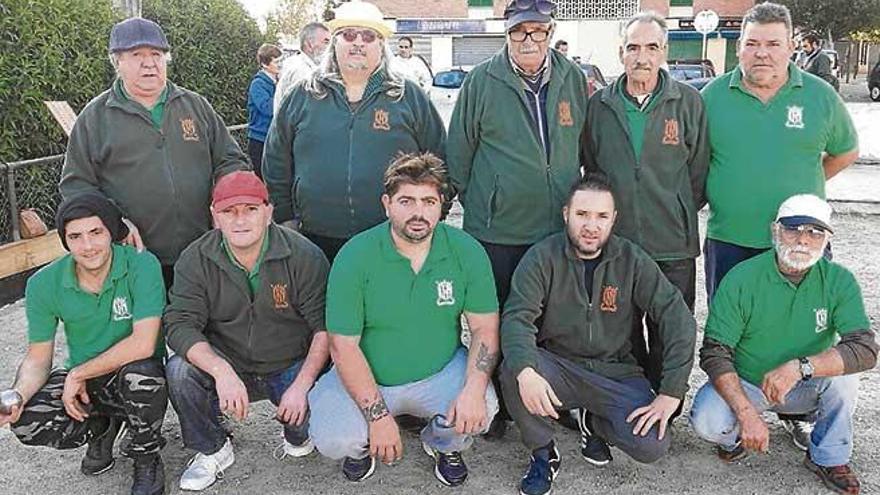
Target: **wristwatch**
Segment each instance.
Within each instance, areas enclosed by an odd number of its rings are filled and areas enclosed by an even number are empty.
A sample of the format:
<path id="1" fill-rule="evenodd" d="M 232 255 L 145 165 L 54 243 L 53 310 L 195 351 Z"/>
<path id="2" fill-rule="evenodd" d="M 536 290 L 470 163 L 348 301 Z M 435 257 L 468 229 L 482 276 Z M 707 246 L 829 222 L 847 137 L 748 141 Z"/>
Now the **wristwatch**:
<path id="1" fill-rule="evenodd" d="M 812 364 L 807 357 L 799 357 L 800 367 L 800 372 L 802 376 L 802 381 L 806 381 L 810 380 L 813 376 L 814 372 L 814 368 Z"/>

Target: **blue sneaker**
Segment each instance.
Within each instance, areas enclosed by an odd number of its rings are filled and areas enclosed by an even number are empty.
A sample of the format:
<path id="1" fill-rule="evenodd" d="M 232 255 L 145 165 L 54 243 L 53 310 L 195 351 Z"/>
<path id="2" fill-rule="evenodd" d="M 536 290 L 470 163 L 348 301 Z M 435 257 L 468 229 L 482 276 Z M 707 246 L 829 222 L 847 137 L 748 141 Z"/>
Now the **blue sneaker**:
<path id="1" fill-rule="evenodd" d="M 371 456 L 368 455 L 361 459 L 356 459 L 349 457 L 345 457 L 342 467 L 343 474 L 349 481 L 356 482 L 362 481 L 368 478 L 374 473 L 376 466 L 376 460 Z"/>
<path id="2" fill-rule="evenodd" d="M 552 484 L 558 473 L 561 462 L 561 457 L 553 441 L 546 446 L 535 450 L 532 453 L 528 470 L 521 480 L 520 487 L 520 495 L 549 495 L 552 489 Z"/>
<path id="3" fill-rule="evenodd" d="M 585 409 L 580 409 L 578 416 L 578 424 L 581 435 L 580 446 L 580 451 L 584 459 L 589 463 L 595 466 L 600 467 L 607 465 L 613 460 L 609 446 L 603 439 L 591 432 L 590 427 L 590 413 Z"/>
<path id="4" fill-rule="evenodd" d="M 423 441 L 422 446 L 425 452 L 435 460 L 435 464 L 434 475 L 439 481 L 448 486 L 457 486 L 462 484 L 466 479 L 468 474 L 468 470 L 459 452 L 442 453 L 433 448 Z"/>

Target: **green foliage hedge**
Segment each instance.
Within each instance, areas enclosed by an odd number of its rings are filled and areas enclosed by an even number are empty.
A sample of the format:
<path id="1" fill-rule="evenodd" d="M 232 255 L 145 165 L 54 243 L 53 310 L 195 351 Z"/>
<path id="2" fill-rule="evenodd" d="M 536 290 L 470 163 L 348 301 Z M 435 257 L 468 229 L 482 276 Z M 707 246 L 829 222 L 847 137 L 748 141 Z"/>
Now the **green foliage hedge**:
<path id="1" fill-rule="evenodd" d="M 62 153 L 68 140 L 43 104 L 43 100 L 67 100 L 77 113 L 93 98 L 109 86 L 115 76 L 106 54 L 111 26 L 122 17 L 112 11 L 111 0 L 0 0 L 0 160 L 11 161 Z M 246 122 L 246 103 L 248 83 L 258 68 L 255 58 L 256 50 L 264 40 L 256 24 L 236 0 L 143 0 L 143 16 L 157 21 L 163 28 L 172 47 L 172 61 L 169 67 L 169 80 L 204 95 L 229 125 Z"/>

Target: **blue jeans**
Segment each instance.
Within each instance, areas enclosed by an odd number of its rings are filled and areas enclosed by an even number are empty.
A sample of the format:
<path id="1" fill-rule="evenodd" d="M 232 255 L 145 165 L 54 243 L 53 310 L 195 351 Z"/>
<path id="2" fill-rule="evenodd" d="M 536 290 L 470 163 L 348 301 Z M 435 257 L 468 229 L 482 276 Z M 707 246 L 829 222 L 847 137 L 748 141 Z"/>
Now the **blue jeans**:
<path id="1" fill-rule="evenodd" d="M 739 379 L 745 394 L 759 413 L 766 411 L 788 414 L 813 414 L 817 417 L 811 437 L 809 451 L 812 461 L 821 466 L 835 466 L 849 463 L 852 451 L 853 415 L 857 401 L 859 381 L 856 374 L 843 376 L 814 378 L 805 382 L 801 381 L 786 395 L 784 404 L 771 406 L 760 388 L 744 380 Z M 696 433 L 705 440 L 720 445 L 723 449 L 732 450 L 738 442 L 739 427 L 735 414 L 709 381 L 700 389 L 695 397 L 690 414 L 690 421 Z"/>
<path id="2" fill-rule="evenodd" d="M 440 452 L 451 452 L 465 450 L 472 442 L 471 436 L 459 434 L 444 421 L 446 412 L 465 384 L 467 361 L 466 349 L 460 348 L 441 371 L 422 380 L 397 386 L 378 386 L 391 415 L 406 414 L 422 418 L 432 419 L 420 434 L 421 440 Z M 311 434 L 314 444 L 322 455 L 334 459 L 349 457 L 359 459 L 368 455 L 369 445 L 369 435 L 368 426 L 359 408 L 342 384 L 335 366 L 320 379 L 309 394 L 309 402 L 312 413 Z M 498 410 L 498 401 L 493 387 L 489 383 L 485 396 L 488 419 L 487 427 Z"/>
<path id="3" fill-rule="evenodd" d="M 228 435 L 222 424 L 218 398 L 213 377 L 195 366 L 179 355 L 174 355 L 167 361 L 166 370 L 170 399 L 179 419 L 184 445 L 189 448 L 206 455 L 214 454 L 222 448 Z M 298 360 L 285 370 L 271 374 L 262 374 L 240 373 L 239 377 L 245 385 L 251 402 L 268 399 L 277 406 L 283 394 L 299 373 L 304 360 Z M 291 445 L 301 445 L 308 437 L 308 418 L 299 426 L 284 425 L 284 437 Z"/>

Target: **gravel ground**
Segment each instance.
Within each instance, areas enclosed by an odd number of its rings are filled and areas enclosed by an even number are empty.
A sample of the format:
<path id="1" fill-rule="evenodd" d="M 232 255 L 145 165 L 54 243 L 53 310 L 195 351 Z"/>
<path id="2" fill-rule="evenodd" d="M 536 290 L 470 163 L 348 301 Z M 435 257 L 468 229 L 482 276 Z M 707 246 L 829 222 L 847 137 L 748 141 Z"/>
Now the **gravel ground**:
<path id="1" fill-rule="evenodd" d="M 381 466 L 370 480 L 356 485 L 344 481 L 337 463 L 314 454 L 304 459 L 277 461 L 271 456 L 281 434 L 276 422 L 269 419 L 273 411 L 267 402 L 253 405 L 247 420 L 235 425 L 234 444 L 238 458 L 223 479 L 203 493 L 212 494 L 274 494 L 305 493 L 398 494 L 429 493 L 498 494 L 516 493 L 517 483 L 527 464 L 527 454 L 514 428 L 502 441 L 490 443 L 479 438 L 465 456 L 471 475 L 464 486 L 454 489 L 444 487 L 431 475 L 432 463 L 419 447 L 415 433 L 404 433 L 405 458 L 393 467 Z M 576 433 L 559 428 L 557 440 L 563 459 L 562 470 L 555 484 L 554 494 L 609 493 L 700 494 L 710 492 L 722 494 L 807 494 L 826 493 L 820 482 L 801 465 L 803 455 L 792 446 L 779 422 L 768 417 L 771 426 L 771 454 L 753 455 L 735 465 L 726 465 L 714 457 L 711 446 L 697 438 L 683 419 L 676 422 L 672 428 L 673 442 L 670 454 L 653 465 L 639 465 L 614 448 L 615 462 L 603 469 L 592 468 L 578 456 Z M 122 458 L 114 469 L 97 478 L 87 478 L 79 473 L 79 462 L 85 448 L 65 452 L 23 447 L 6 428 L 0 430 L 0 483 L 4 493 L 60 495 L 70 493 L 128 493 L 132 461 Z M 880 217 L 844 213 L 836 218 L 835 259 L 849 267 L 860 281 L 874 329 L 880 312 L 880 266 L 871 255 L 880 239 Z M 863 493 L 880 493 L 880 454 L 870 446 L 880 444 L 880 430 L 872 426 L 880 421 L 880 375 L 876 369 L 862 375 L 861 399 L 855 420 L 853 467 L 861 474 Z M 10 380 L 24 351 L 26 330 L 23 300 L 0 310 L 0 383 Z M 179 493 L 176 483 L 191 453 L 182 447 L 177 418 L 170 407 L 164 429 L 169 444 L 163 451 L 166 467 L 168 493 Z M 687 407 L 695 390 L 707 377 L 695 367 Z M 698 297 L 697 318 L 701 325 L 706 319 L 705 299 Z"/>

